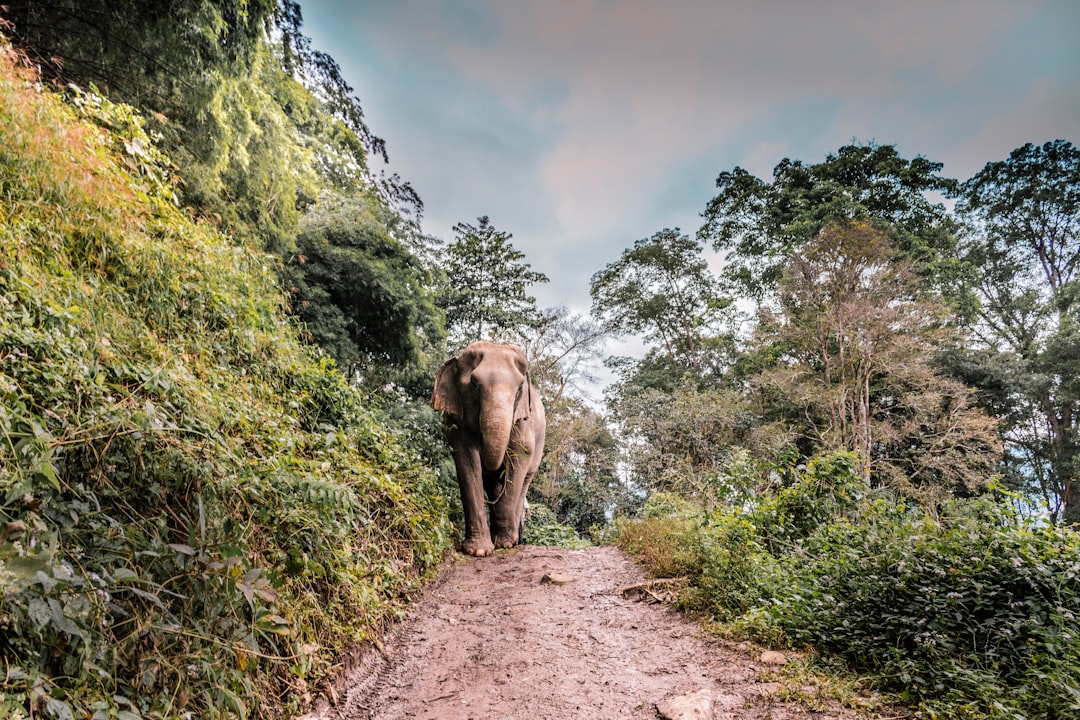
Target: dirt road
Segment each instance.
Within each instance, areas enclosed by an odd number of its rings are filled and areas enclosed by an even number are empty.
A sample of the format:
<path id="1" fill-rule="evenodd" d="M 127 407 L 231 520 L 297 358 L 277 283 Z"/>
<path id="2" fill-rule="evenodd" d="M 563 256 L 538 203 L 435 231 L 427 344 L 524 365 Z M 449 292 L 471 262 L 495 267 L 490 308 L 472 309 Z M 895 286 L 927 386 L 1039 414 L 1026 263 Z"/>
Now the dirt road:
<path id="1" fill-rule="evenodd" d="M 626 718 L 836 718 L 857 718 L 857 714 L 847 708 L 813 712 L 803 705 L 783 703 L 776 699 L 777 684 L 762 681 L 761 673 L 771 669 L 752 651 L 703 637 L 698 624 L 663 605 L 647 603 L 624 589 L 646 580 L 630 558 L 613 547 L 597 547 L 580 550 L 524 546 L 486 558 L 459 558 L 426 592 L 409 621 L 381 654 L 373 652 L 338 685 L 336 702 L 312 716 L 336 720 L 610 720 Z M 690 696 L 680 711 L 680 696 Z"/>

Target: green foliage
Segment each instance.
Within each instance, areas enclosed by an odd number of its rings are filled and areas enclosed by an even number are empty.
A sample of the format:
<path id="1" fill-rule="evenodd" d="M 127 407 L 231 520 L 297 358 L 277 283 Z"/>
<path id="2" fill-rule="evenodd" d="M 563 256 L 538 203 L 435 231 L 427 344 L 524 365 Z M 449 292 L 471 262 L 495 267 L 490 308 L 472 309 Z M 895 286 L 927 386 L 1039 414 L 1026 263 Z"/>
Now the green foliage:
<path id="1" fill-rule="evenodd" d="M 618 450 L 616 441 L 602 416 L 582 402 L 555 391 L 544 395 L 547 424 L 544 462 L 529 490 L 530 497 L 552 509 L 560 521 L 574 528 L 580 534 L 587 534 L 593 526 L 606 524 L 609 513 L 624 508 L 634 501 L 617 472 Z M 534 382 L 550 380 L 551 373 L 533 363 L 529 368 Z"/>
<path id="2" fill-rule="evenodd" d="M 574 548 L 580 548 L 590 546 L 590 542 L 582 538 L 572 527 L 559 523 L 555 514 L 551 509 L 544 505 L 532 503 L 524 526 L 524 542 L 534 545 Z"/>
<path id="3" fill-rule="evenodd" d="M 443 354 L 441 316 L 431 301 L 430 284 L 415 255 L 428 242 L 419 232 L 420 199 L 407 183 L 375 174 L 369 165 L 369 154 L 387 160 L 385 143 L 369 131 L 359 104 L 332 58 L 313 49 L 301 32 L 300 6 L 291 0 L 177 0 L 164 9 L 144 0 L 24 3 L 0 9 L 13 23 L 10 30 L 50 77 L 97 91 L 117 102 L 128 102 L 147 118 L 146 127 L 175 162 L 169 169 L 181 181 L 171 187 L 191 213 L 246 243 L 252 241 L 281 256 L 286 283 L 295 289 L 293 308 L 309 327 L 309 339 L 319 344 L 346 369 L 363 359 L 367 378 L 373 382 L 394 380 L 413 386 L 428 369 L 415 356 L 429 364 Z M 383 359 L 394 368 L 387 377 L 372 377 Z M 332 198 L 350 197 L 346 208 Z M 299 263 L 305 256 L 313 261 L 307 268 Z"/>
<path id="4" fill-rule="evenodd" d="M 736 469 L 728 463 L 735 443 L 749 441 L 751 414 L 735 393 L 719 389 L 703 388 L 692 378 L 686 377 L 667 393 L 657 388 L 640 389 L 624 386 L 608 397 L 612 416 L 619 421 L 623 435 L 634 440 L 628 443 L 625 459 L 638 488 L 678 492 L 703 504 L 735 502 L 757 481 L 748 461 L 737 474 L 728 473 L 723 468 Z"/>
<path id="5" fill-rule="evenodd" d="M 724 325 L 730 321 L 732 301 L 723 294 L 721 285 L 709 270 L 699 242 L 688 237 L 675 228 L 661 230 L 649 238 L 639 240 L 617 260 L 592 276 L 590 287 L 594 315 L 602 319 L 611 331 L 619 334 L 640 333 L 647 340 L 656 344 L 667 362 L 674 366 L 671 376 L 675 379 L 688 372 L 699 378 L 713 376 L 723 367 L 725 344 L 716 340 L 724 334 Z"/>
<path id="6" fill-rule="evenodd" d="M 939 370 L 935 347 L 961 345 L 966 338 L 945 323 L 944 307 L 926 297 L 908 262 L 898 258 L 892 231 L 861 222 L 829 225 L 786 262 L 778 287 L 779 307 L 774 311 L 762 311 L 752 350 L 760 356 L 757 372 L 747 375 L 751 387 L 759 393 L 758 408 L 765 419 L 790 428 L 804 453 L 853 450 L 869 461 L 864 466 L 866 480 L 874 487 L 887 487 L 931 503 L 948 493 L 971 494 L 980 491 L 995 471 L 1002 451 L 995 421 L 976 405 L 968 388 Z"/>
<path id="7" fill-rule="evenodd" d="M 795 644 L 813 644 L 878 677 L 880 684 L 947 717 L 1065 718 L 1080 710 L 1080 625 L 1075 614 L 1080 604 L 1080 543 L 1076 534 L 1051 527 L 1023 527 L 1009 512 L 989 499 L 950 504 L 939 519 L 879 500 L 856 521 L 840 519 L 809 538 L 804 548 L 786 561 L 789 581 L 761 612 Z"/>
<path id="8" fill-rule="evenodd" d="M 1063 139 L 1039 145 L 1029 143 L 1013 151 L 1007 160 L 991 162 L 959 188 L 957 209 L 975 225 L 963 245 L 964 256 L 978 271 L 977 292 L 981 301 L 972 324 L 983 348 L 962 355 L 965 374 L 981 384 L 985 398 L 1004 419 L 1004 434 L 1012 450 L 1014 474 L 1042 499 L 1054 518 L 1080 525 L 1080 387 L 1077 372 L 1080 355 L 1080 150 Z"/>
<path id="9" fill-rule="evenodd" d="M 936 284 L 947 285 L 961 275 L 963 269 L 953 260 L 955 221 L 949 217 L 944 206 L 929 199 L 926 193 L 953 189 L 956 181 L 938 176 L 942 164 L 919 157 L 909 160 L 902 158 L 894 146 L 872 144 L 844 146 L 818 164 L 806 164 L 798 160 L 782 159 L 774 169 L 772 182 L 765 182 L 740 167 L 720 173 L 716 181 L 718 193 L 707 205 L 699 238 L 728 253 L 729 263 L 726 272 L 748 296 L 759 300 L 768 297 L 780 278 L 782 266 L 786 259 L 830 223 L 858 220 L 883 221 L 900 229 L 901 253 Z"/>
<path id="10" fill-rule="evenodd" d="M 544 319 L 536 306 L 535 298 L 526 294 L 529 285 L 549 281 L 542 273 L 531 270 L 522 253 L 513 247 L 510 233 L 496 229 L 486 216 L 481 216 L 476 226 L 462 222 L 454 226 L 456 238 L 443 251 L 443 261 L 447 284 L 439 300 L 439 305 L 445 310 L 447 330 L 454 345 L 463 346 L 477 340 L 511 340 L 541 325 Z"/>
<path id="11" fill-rule="evenodd" d="M 639 520 L 621 523 L 618 544 L 638 556 L 656 574 L 685 576 L 687 583 L 679 602 L 725 623 L 727 630 L 766 642 L 810 645 L 880 687 L 921 708 L 930 717 L 1051 719 L 1073 717 L 1080 707 L 1080 624 L 1080 539 L 1074 532 L 1026 523 L 995 497 L 946 503 L 938 516 L 887 497 L 867 495 L 855 455 L 843 454 L 818 457 L 802 468 L 778 468 L 791 482 L 746 506 L 693 514 L 684 503 L 661 496 Z"/>
<path id="12" fill-rule="evenodd" d="M 81 94 L 72 108 L 43 91 L 6 48 L 0 54 L 0 289 L 0 658 L 0 715 L 115 718 L 268 717 L 297 709 L 301 695 L 331 672 L 336 656 L 403 613 L 402 600 L 439 561 L 451 536 L 435 475 L 394 434 L 375 420 L 334 364 L 305 350 L 285 313 L 272 258 L 189 219 L 173 202 L 169 172 L 131 108 Z"/>
<path id="13" fill-rule="evenodd" d="M 394 216 L 369 198 L 346 200 L 326 196 L 304 217 L 296 244 L 296 253 L 282 270 L 285 283 L 290 290 L 293 311 L 303 322 L 310 339 L 332 355 L 344 369 L 355 365 L 369 387 L 394 382 L 427 392 L 434 370 L 427 361 L 441 355 L 445 339 L 440 312 L 435 306 L 429 274 L 416 258 L 389 230 Z"/>
<path id="14" fill-rule="evenodd" d="M 640 519 L 674 519 L 685 520 L 693 517 L 700 513 L 700 506 L 689 500 L 682 495 L 672 492 L 659 491 L 650 494 L 639 509 L 636 516 Z"/>

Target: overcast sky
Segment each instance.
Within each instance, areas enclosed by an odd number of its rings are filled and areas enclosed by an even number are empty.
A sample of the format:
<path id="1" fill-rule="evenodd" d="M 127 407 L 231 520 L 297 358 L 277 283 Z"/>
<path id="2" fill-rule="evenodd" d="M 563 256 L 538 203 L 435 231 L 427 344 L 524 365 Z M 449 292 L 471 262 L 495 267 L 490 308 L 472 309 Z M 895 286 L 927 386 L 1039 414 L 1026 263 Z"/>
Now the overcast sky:
<path id="1" fill-rule="evenodd" d="M 486 215 L 551 283 L 533 288 L 542 308 L 560 304 L 587 313 L 589 279 L 639 239 L 670 226 L 694 235 L 719 172 L 740 166 L 765 179 L 784 156 L 813 164 L 849 142 L 893 144 L 906 159 L 919 155 L 944 163 L 944 175 L 965 179 L 1018 146 L 1061 138 L 1080 145 L 1080 1 L 1074 0 L 498 0 L 301 0 L 305 31 L 316 47 L 335 58 L 360 99 L 373 132 L 387 141 L 391 170 L 411 182 L 425 203 L 424 228 L 429 233 L 450 241 L 453 224 Z"/>

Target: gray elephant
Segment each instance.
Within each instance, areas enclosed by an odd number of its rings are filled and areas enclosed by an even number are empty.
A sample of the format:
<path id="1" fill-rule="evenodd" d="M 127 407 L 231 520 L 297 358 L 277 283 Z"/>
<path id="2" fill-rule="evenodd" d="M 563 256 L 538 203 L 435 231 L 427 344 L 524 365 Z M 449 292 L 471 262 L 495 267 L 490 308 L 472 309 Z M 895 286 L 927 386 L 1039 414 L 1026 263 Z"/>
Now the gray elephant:
<path id="1" fill-rule="evenodd" d="M 542 459 L 546 427 L 545 411 L 538 392 L 529 379 L 527 358 L 518 346 L 477 341 L 443 364 L 436 376 L 432 405 L 443 412 L 447 438 L 453 450 L 466 524 L 462 551 L 468 555 L 485 556 L 492 554 L 495 548 L 511 548 L 520 542 L 526 493 Z M 490 506 L 490 529 L 486 507 Z"/>

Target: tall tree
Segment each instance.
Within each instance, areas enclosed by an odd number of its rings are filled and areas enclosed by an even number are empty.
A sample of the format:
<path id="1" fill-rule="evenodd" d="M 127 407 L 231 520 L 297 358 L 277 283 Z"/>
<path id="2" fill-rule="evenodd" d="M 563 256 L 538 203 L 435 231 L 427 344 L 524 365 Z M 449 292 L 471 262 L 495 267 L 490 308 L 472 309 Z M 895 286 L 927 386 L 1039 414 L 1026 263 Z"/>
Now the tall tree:
<path id="1" fill-rule="evenodd" d="M 927 193 L 948 191 L 956 182 L 938 175 L 942 165 L 920 157 L 908 160 L 901 157 L 894 146 L 873 144 L 847 145 L 815 165 L 785 158 L 774 169 L 771 183 L 760 179 L 740 167 L 720 173 L 715 183 L 720 192 L 708 203 L 698 237 L 726 255 L 729 274 L 749 297 L 761 300 L 772 296 L 787 258 L 831 222 L 871 219 L 886 221 L 896 229 L 899 250 L 916 264 L 919 272 L 946 286 L 959 270 L 952 259 L 954 223 L 942 204 L 933 202 Z"/>
<path id="2" fill-rule="evenodd" d="M 543 395 L 549 415 L 562 399 L 583 393 L 586 384 L 596 380 L 596 371 L 602 360 L 604 343 L 609 334 L 604 327 L 590 318 L 571 313 L 565 306 L 543 311 L 543 321 L 530 333 L 519 340 L 526 352 L 533 380 Z"/>
<path id="3" fill-rule="evenodd" d="M 618 425 L 626 450 L 626 466 L 634 486 L 643 489 L 675 492 L 708 505 L 720 501 L 734 501 L 733 490 L 726 482 L 724 468 L 732 456 L 732 448 L 748 446 L 761 438 L 753 438 L 753 429 L 744 399 L 729 389 L 715 386 L 704 387 L 687 375 L 669 390 L 654 387 L 630 388 L 611 398 L 611 415 Z M 766 449 L 763 442 L 755 451 Z M 783 434 L 772 433 L 773 438 Z"/>
<path id="4" fill-rule="evenodd" d="M 560 521 L 572 525 L 580 532 L 587 532 L 591 525 L 605 522 L 607 512 L 626 504 L 623 487 L 616 472 L 617 456 L 615 441 L 603 418 L 582 399 L 586 383 L 596 380 L 595 373 L 601 361 L 607 331 L 594 320 L 571 313 L 564 306 L 544 311 L 543 321 L 535 330 L 519 339 L 529 359 L 530 373 L 543 397 L 547 414 L 547 436 L 543 471 L 530 488 L 536 498 L 555 512 Z"/>
<path id="5" fill-rule="evenodd" d="M 480 339 L 515 340 L 542 323 L 543 317 L 537 307 L 535 298 L 526 293 L 530 285 L 549 281 L 543 273 L 531 270 L 522 253 L 513 246 L 510 233 L 496 229 L 487 216 L 480 216 L 476 225 L 462 222 L 454 226 L 455 240 L 445 248 L 443 256 L 447 282 L 439 301 L 446 313 L 446 325 L 452 345 L 464 345 Z"/>
<path id="6" fill-rule="evenodd" d="M 640 334 L 645 341 L 652 343 L 675 379 L 688 371 L 701 378 L 716 374 L 723 362 L 718 341 L 729 327 L 733 306 L 702 254 L 702 244 L 676 229 L 663 229 L 648 238 L 640 239 L 617 260 L 592 276 L 590 291 L 593 314 L 602 320 L 611 332 L 619 334 Z"/>
<path id="7" fill-rule="evenodd" d="M 295 314 L 304 322 L 306 337 L 328 351 L 344 370 L 355 366 L 373 385 L 380 386 L 391 380 L 425 397 L 430 391 L 431 365 L 442 355 L 445 338 L 441 312 L 436 306 L 430 275 L 420 261 L 387 228 L 397 217 L 384 207 L 359 198 L 325 198 L 302 218 L 296 253 L 291 255 L 282 272 Z"/>
<path id="8" fill-rule="evenodd" d="M 1014 465 L 1034 481 L 1053 514 L 1071 524 L 1080 523 L 1080 273 L 1080 150 L 1062 139 L 1040 145 L 1028 143 L 1012 152 L 1006 161 L 991 162 L 959 188 L 958 210 L 972 220 L 975 228 L 963 247 L 972 265 L 980 270 L 978 320 L 973 327 L 982 340 L 984 361 L 976 371 L 984 376 L 1000 375 L 1001 367 L 1009 374 L 1008 381 L 988 390 L 1005 417 L 1006 438 L 1010 448 L 1019 454 Z"/>
<path id="9" fill-rule="evenodd" d="M 368 129 L 360 104 L 330 56 L 315 50 L 301 32 L 302 14 L 296 0 L 91 0 L 47 2 L 24 0 L 0 6 L 0 15 L 11 21 L 14 38 L 51 78 L 89 88 L 91 84 L 112 100 L 131 104 L 149 118 L 150 127 L 180 170 L 182 201 L 202 216 L 218 218 L 232 234 L 256 236 L 268 250 L 291 252 L 300 213 L 315 201 L 321 186 L 351 193 L 369 189 L 385 204 L 416 222 L 423 206 L 408 182 L 371 170 L 368 155 L 387 159 L 385 143 Z"/>
<path id="10" fill-rule="evenodd" d="M 931 499 L 941 491 L 975 492 L 984 486 L 996 467 L 999 447 L 994 421 L 977 408 L 970 390 L 958 381 L 941 375 L 934 362 L 935 349 L 956 340 L 949 337 L 953 331 L 941 323 L 943 308 L 926 299 L 908 261 L 900 259 L 887 231 L 863 222 L 829 224 L 785 264 L 779 283 L 779 312 L 764 311 L 758 330 L 758 353 L 770 359 L 769 366 L 750 380 L 771 420 L 796 429 L 810 442 L 807 450 L 855 450 L 866 460 L 866 480 Z"/>

